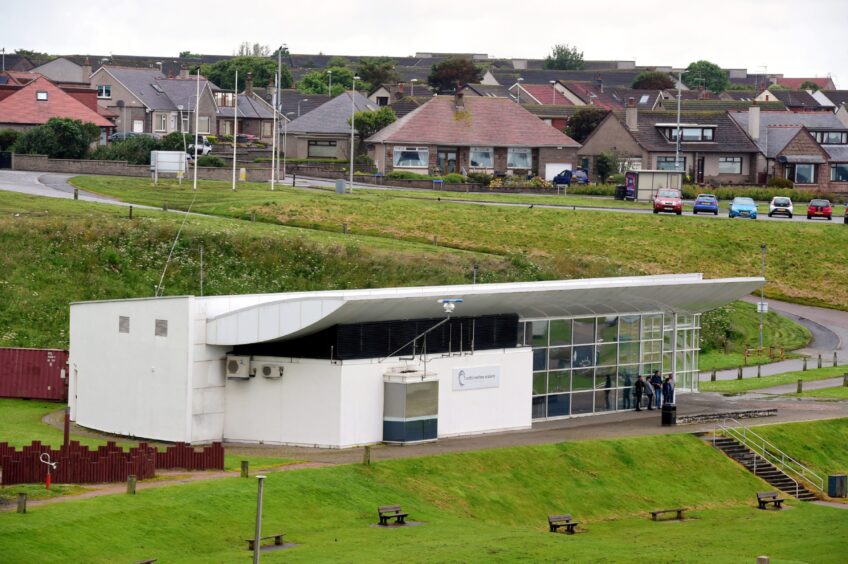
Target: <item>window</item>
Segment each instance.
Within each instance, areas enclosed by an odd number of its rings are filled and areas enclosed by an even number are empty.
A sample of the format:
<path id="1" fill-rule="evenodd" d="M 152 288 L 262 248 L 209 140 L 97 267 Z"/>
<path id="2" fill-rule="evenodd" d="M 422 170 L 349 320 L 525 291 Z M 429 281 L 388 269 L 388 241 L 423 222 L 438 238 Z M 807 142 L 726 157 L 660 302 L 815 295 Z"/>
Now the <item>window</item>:
<path id="1" fill-rule="evenodd" d="M 216 95 L 216 102 L 219 107 L 235 107 L 235 94 L 232 92 L 217 92 Z"/>
<path id="2" fill-rule="evenodd" d="M 473 168 L 493 168 L 493 148 L 489 147 L 470 147 L 470 166 Z"/>
<path id="3" fill-rule="evenodd" d="M 789 164 L 786 169 L 786 177 L 792 180 L 796 184 L 815 184 L 816 182 L 815 173 L 816 165 L 812 164 Z"/>
<path id="4" fill-rule="evenodd" d="M 154 122 L 155 124 L 155 131 L 159 132 L 163 132 L 167 130 L 167 114 L 156 114 Z"/>
<path id="5" fill-rule="evenodd" d="M 183 115 L 181 119 L 182 121 L 182 131 L 184 132 L 188 132 L 189 130 L 189 116 L 187 115 Z"/>
<path id="6" fill-rule="evenodd" d="M 839 163 L 831 165 L 831 181 L 844 182 L 848 182 L 848 163 Z"/>
<path id="7" fill-rule="evenodd" d="M 168 331 L 168 320 L 155 319 L 155 336 L 167 337 Z"/>
<path id="8" fill-rule="evenodd" d="M 719 157 L 719 174 L 742 174 L 742 157 Z"/>
<path id="9" fill-rule="evenodd" d="M 135 133 L 143 133 L 144 131 L 144 120 L 139 120 L 137 119 L 132 121 L 132 131 Z"/>
<path id="10" fill-rule="evenodd" d="M 124 333 L 128 334 L 130 331 L 130 318 L 127 316 L 119 316 L 119 333 Z"/>
<path id="11" fill-rule="evenodd" d="M 273 123 L 268 121 L 262 121 L 261 137 L 273 137 Z"/>
<path id="12" fill-rule="evenodd" d="M 675 164 L 675 156 L 657 156 L 657 164 L 656 168 L 659 170 L 678 170 Z M 680 170 L 686 170 L 686 157 L 682 156 L 680 158 Z"/>
<path id="13" fill-rule="evenodd" d="M 714 141 L 715 133 L 715 127 L 707 126 L 681 126 L 680 130 L 682 142 L 710 142 Z M 668 125 L 657 126 L 660 131 L 669 141 L 674 142 L 677 138 L 677 127 Z"/>
<path id="14" fill-rule="evenodd" d="M 387 106 L 389 100 L 388 96 L 378 96 L 377 98 L 376 96 L 377 105 L 380 106 Z"/>
<path id="15" fill-rule="evenodd" d="M 233 121 L 220 121 L 219 124 L 220 129 L 220 133 L 224 135 L 232 135 L 233 131 Z"/>
<path id="16" fill-rule="evenodd" d="M 199 118 L 198 133 L 210 133 L 210 118 L 207 116 L 200 116 Z"/>
<path id="17" fill-rule="evenodd" d="M 507 157 L 507 169 L 530 169 L 532 166 L 532 150 L 528 148 L 508 148 Z"/>
<path id="18" fill-rule="evenodd" d="M 428 167 L 429 159 L 429 149 L 426 147 L 395 147 L 393 151 L 393 166 L 399 168 L 424 168 Z"/>
<path id="19" fill-rule="evenodd" d="M 307 157 L 324 158 L 335 158 L 337 155 L 336 146 L 337 148 L 337 141 L 333 140 L 308 140 L 308 150 Z"/>
<path id="20" fill-rule="evenodd" d="M 37 91 L 36 94 L 36 100 L 39 101 L 47 101 L 48 99 L 48 93 L 45 91 Z"/>
<path id="21" fill-rule="evenodd" d="M 812 134 L 816 141 L 821 144 L 848 144 L 848 132 L 832 131 L 814 131 Z"/>
<path id="22" fill-rule="evenodd" d="M 97 85 L 97 97 L 101 99 L 111 99 L 111 85 Z"/>

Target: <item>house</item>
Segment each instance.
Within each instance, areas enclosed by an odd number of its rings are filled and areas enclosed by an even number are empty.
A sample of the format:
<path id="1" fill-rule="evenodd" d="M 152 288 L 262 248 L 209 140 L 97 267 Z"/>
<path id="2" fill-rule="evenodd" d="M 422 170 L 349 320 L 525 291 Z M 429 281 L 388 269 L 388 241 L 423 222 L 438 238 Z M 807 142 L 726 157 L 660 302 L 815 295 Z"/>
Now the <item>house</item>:
<path id="1" fill-rule="evenodd" d="M 809 82 L 817 85 L 820 90 L 832 90 L 836 88 L 835 85 L 830 77 L 798 78 L 789 78 L 780 76 L 774 80 L 774 83 L 791 90 L 801 90 L 803 84 Z"/>
<path id="2" fill-rule="evenodd" d="M 482 96 L 502 98 L 516 99 L 515 94 L 511 92 L 507 86 L 501 85 L 496 85 L 477 83 L 468 83 L 459 90 L 467 96 Z"/>
<path id="3" fill-rule="evenodd" d="M 824 106 L 809 92 L 805 90 L 786 90 L 777 89 L 773 90 L 764 90 L 754 99 L 758 102 L 768 102 L 779 101 L 783 103 L 788 110 L 795 112 L 825 111 L 832 112 L 834 108 L 829 106 Z"/>
<path id="4" fill-rule="evenodd" d="M 418 79 L 412 79 L 408 84 L 404 82 L 399 82 L 396 84 L 381 84 L 374 88 L 367 96 L 370 101 L 379 106 L 383 106 L 390 105 L 397 101 L 409 96 L 415 97 L 416 85 L 418 88 L 418 96 L 429 96 L 431 91 L 425 80 L 422 84 Z"/>
<path id="5" fill-rule="evenodd" d="M 732 112 L 728 115 L 741 127 L 758 147 L 764 159 L 760 168 L 760 182 L 764 183 L 767 177 L 788 177 L 797 185 L 813 189 L 846 191 L 848 185 L 848 128 L 835 114 L 828 112 L 794 113 L 790 112 L 767 112 L 753 106 L 748 112 Z"/>
<path id="6" fill-rule="evenodd" d="M 31 71 L 45 76 L 55 83 L 79 83 L 88 84 L 91 71 L 91 64 L 87 57 L 81 66 L 66 57 L 58 57 L 50 61 L 36 67 Z"/>
<path id="7" fill-rule="evenodd" d="M 781 101 L 757 102 L 753 100 L 731 100 L 712 98 L 706 99 L 684 99 L 679 102 L 676 99 L 662 99 L 656 109 L 671 112 L 676 112 L 679 103 L 682 112 L 719 112 L 731 110 L 746 110 L 752 106 L 756 105 L 765 111 L 783 111 L 787 110 L 786 106 Z"/>
<path id="8" fill-rule="evenodd" d="M 262 142 L 272 144 L 274 139 L 274 110 L 272 105 L 254 92 L 252 73 L 248 72 L 245 81 L 245 90 L 237 96 L 232 91 L 216 90 L 214 93 L 216 105 L 218 109 L 217 122 L 217 135 L 233 135 L 236 130 L 234 126 L 234 118 L 236 99 L 238 100 L 238 124 L 237 133 L 242 134 L 249 134 L 255 136 Z M 277 119 L 284 119 L 278 112 Z M 282 124 L 278 128 L 282 132 Z"/>
<path id="9" fill-rule="evenodd" d="M 7 93 L 0 101 L 0 128 L 7 128 L 23 131 L 43 124 L 52 118 L 66 118 L 78 120 L 84 123 L 93 123 L 101 129 L 101 142 L 105 143 L 106 138 L 114 126 L 112 122 L 101 115 L 97 111 L 94 91 L 85 91 L 68 92 L 60 88 L 45 77 L 40 76 L 27 84 Z"/>
<path id="10" fill-rule="evenodd" d="M 350 157 L 351 125 L 349 121 L 352 116 L 352 112 L 375 111 L 380 108 L 360 92 L 345 92 L 309 112 L 304 114 L 288 123 L 287 127 L 289 158 L 300 158 L 344 159 Z"/>
<path id="11" fill-rule="evenodd" d="M 552 81 L 548 84 L 528 84 L 521 82 L 517 82 L 513 85 L 509 87 L 509 93 L 515 100 L 523 104 L 529 104 L 563 106 L 581 105 L 565 96 L 564 92 L 557 88 L 558 81 Z"/>
<path id="12" fill-rule="evenodd" d="M 749 184 L 756 180 L 758 148 L 748 137 L 743 129 L 724 112 L 708 113 L 681 113 L 680 120 L 680 162 L 682 169 L 698 183 L 717 182 L 724 184 Z M 619 155 L 621 169 L 643 169 L 676 170 L 677 114 L 668 112 L 640 112 L 632 100 L 624 112 L 611 112 L 587 138 L 578 153 L 590 170 L 594 170 L 594 160 L 600 154 L 611 151 Z"/>
<path id="13" fill-rule="evenodd" d="M 576 150 L 581 145 L 563 133 L 544 123 L 520 105 L 508 99 L 465 95 L 460 92 L 453 96 L 436 96 L 418 108 L 367 139 L 368 152 L 381 172 L 386 173 L 399 169 L 426 175 L 437 170 L 439 174 L 477 172 L 502 175 L 518 173 L 552 177 L 548 170 L 576 167 Z"/>
<path id="14" fill-rule="evenodd" d="M 217 108 L 214 96 L 216 86 L 202 77 L 189 76 L 185 70 L 177 78 L 168 78 L 157 69 L 120 67 L 105 65 L 96 70 L 89 79 L 91 87 L 97 89 L 98 105 L 117 114 L 116 129 L 120 132 L 146 133 L 159 137 L 175 131 L 194 133 L 196 122 L 198 134 L 212 134 L 217 131 Z M 200 92 L 199 106 L 197 102 L 198 79 Z M 199 115 L 195 116 L 195 107 L 199 107 Z"/>

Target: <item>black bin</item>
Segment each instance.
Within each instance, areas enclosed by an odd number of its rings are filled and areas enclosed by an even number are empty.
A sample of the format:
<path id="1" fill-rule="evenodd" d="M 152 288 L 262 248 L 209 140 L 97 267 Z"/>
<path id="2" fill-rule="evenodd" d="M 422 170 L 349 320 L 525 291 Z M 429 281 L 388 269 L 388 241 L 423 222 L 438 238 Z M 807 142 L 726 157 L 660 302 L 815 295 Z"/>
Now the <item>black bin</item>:
<path id="1" fill-rule="evenodd" d="M 676 405 L 672 404 L 666 404 L 662 406 L 661 413 L 661 422 L 663 426 L 667 426 L 676 425 Z"/>
<path id="2" fill-rule="evenodd" d="M 623 200 L 625 199 L 626 191 L 626 186 L 624 185 L 616 185 L 614 195 L 614 199 L 617 200 Z"/>
<path id="3" fill-rule="evenodd" d="M 843 474 L 841 475 L 828 475 L 828 496 L 834 498 L 844 498 L 848 496 L 848 477 Z"/>

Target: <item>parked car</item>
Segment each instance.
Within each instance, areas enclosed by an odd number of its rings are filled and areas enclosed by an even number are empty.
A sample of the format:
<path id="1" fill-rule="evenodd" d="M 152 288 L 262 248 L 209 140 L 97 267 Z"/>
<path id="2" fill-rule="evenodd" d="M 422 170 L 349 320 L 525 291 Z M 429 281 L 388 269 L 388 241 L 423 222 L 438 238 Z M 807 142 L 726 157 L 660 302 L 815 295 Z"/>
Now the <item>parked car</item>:
<path id="1" fill-rule="evenodd" d="M 682 215 L 682 209 L 683 205 L 681 192 L 674 189 L 659 189 L 653 201 L 653 213 L 665 212 L 674 213 L 678 215 Z"/>
<path id="2" fill-rule="evenodd" d="M 748 197 L 735 197 L 730 204 L 728 212 L 728 217 L 731 218 L 738 217 L 756 219 L 758 213 L 757 206 L 753 199 Z"/>
<path id="3" fill-rule="evenodd" d="M 573 171 L 571 170 L 564 170 L 555 176 L 552 182 L 556 185 L 562 185 L 569 186 L 572 184 L 580 185 L 589 183 L 589 179 L 586 169 L 578 168 Z"/>
<path id="4" fill-rule="evenodd" d="M 714 213 L 712 214 L 717 215 L 719 211 L 718 199 L 713 194 L 699 194 L 696 199 L 693 206 L 693 214 L 697 214 L 700 212 Z"/>
<path id="5" fill-rule="evenodd" d="M 206 136 L 201 136 L 201 140 L 198 146 L 198 154 L 202 156 L 207 155 L 212 152 L 213 147 Z M 194 151 L 194 144 L 192 143 L 187 146 L 187 152 L 193 155 Z"/>
<path id="6" fill-rule="evenodd" d="M 775 197 L 770 201 L 768 216 L 772 217 L 776 215 L 785 215 L 790 218 L 792 218 L 794 213 L 793 205 L 791 199 L 787 197 Z"/>
<path id="7" fill-rule="evenodd" d="M 241 143 L 250 143 L 258 141 L 260 139 L 255 135 L 251 134 L 241 133 L 236 136 L 236 142 Z"/>
<path id="8" fill-rule="evenodd" d="M 832 207 L 830 201 L 825 199 L 814 199 L 809 202 L 807 209 L 807 219 L 811 219 L 814 217 L 825 217 L 828 221 L 832 220 Z"/>
<path id="9" fill-rule="evenodd" d="M 142 136 L 147 135 L 143 133 L 129 132 L 118 132 L 111 134 L 107 139 L 112 142 L 117 141 L 122 141 L 130 138 Z"/>

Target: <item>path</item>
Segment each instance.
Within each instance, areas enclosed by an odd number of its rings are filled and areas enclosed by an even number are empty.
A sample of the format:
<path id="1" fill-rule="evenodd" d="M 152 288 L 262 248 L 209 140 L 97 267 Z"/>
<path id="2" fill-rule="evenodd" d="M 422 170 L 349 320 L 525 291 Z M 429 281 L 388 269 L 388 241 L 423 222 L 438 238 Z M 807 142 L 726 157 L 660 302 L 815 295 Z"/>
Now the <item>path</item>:
<path id="1" fill-rule="evenodd" d="M 79 175 L 4 170 L 0 170 L 0 190 L 8 191 L 31 195 L 65 199 L 73 199 L 74 187 L 68 183 L 68 179 Z M 81 201 L 112 204 L 112 205 L 129 206 L 130 204 L 113 198 L 79 190 L 79 197 Z"/>

